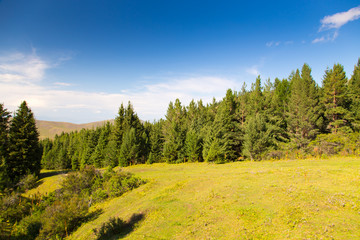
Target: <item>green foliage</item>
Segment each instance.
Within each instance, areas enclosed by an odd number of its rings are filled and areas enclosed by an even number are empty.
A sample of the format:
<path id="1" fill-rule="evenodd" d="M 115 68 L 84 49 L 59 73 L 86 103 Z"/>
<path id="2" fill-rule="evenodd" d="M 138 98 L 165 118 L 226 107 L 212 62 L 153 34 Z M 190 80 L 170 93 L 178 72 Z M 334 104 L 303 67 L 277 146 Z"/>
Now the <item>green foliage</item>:
<path id="1" fill-rule="evenodd" d="M 326 71 L 323 81 L 323 102 L 326 108 L 325 113 L 328 123 L 327 127 L 331 132 L 336 133 L 339 131 L 347 132 L 351 131 L 351 115 L 349 111 L 349 101 L 347 87 L 347 80 L 345 72 L 343 66 L 339 64 L 335 64 L 332 69 Z"/>
<path id="2" fill-rule="evenodd" d="M 1 197 L 0 200 L 0 220 L 6 222 L 12 223 L 12 224 L 19 221 L 25 216 L 29 214 L 31 207 L 31 202 L 26 198 L 22 197 L 20 193 L 14 192 L 10 193 L 12 194 L 7 194 Z"/>
<path id="3" fill-rule="evenodd" d="M 316 137 L 322 127 L 323 120 L 321 108 L 319 101 L 319 92 L 316 84 L 311 75 L 311 68 L 306 64 L 304 64 L 300 74 L 299 69 L 291 77 L 291 95 L 289 101 L 289 110 L 287 115 L 288 125 L 288 130 L 293 141 L 297 144 L 298 148 L 302 148 L 306 147 L 308 143 Z"/>
<path id="4" fill-rule="evenodd" d="M 220 140 L 216 138 L 212 141 L 211 142 L 209 147 L 204 149 L 204 158 L 206 162 L 224 163 L 225 161 L 225 156 L 223 147 L 221 145 Z"/>
<path id="5" fill-rule="evenodd" d="M 123 140 L 121 145 L 119 157 L 119 165 L 123 167 L 135 164 L 138 158 L 139 150 L 139 145 L 138 140 L 136 137 L 136 129 L 132 128 L 125 132 L 123 136 Z"/>
<path id="6" fill-rule="evenodd" d="M 41 165 L 41 156 L 42 152 L 39 143 L 39 135 L 35 124 L 35 120 L 33 114 L 24 100 L 21 104 L 19 108 L 15 114 L 11 122 L 9 134 L 9 157 L 5 160 L 5 164 L 7 175 L 12 182 L 15 183 L 23 176 L 30 173 L 33 173 L 37 175 L 40 173 Z"/>
<path id="7" fill-rule="evenodd" d="M 359 131 L 360 129 L 360 94 L 359 96 L 360 90 L 360 57 L 357 64 L 358 65 L 355 65 L 352 77 L 351 78 L 348 83 L 348 87 L 349 97 L 351 102 L 350 106 L 350 110 L 354 121 L 353 121 L 352 125 L 354 130 Z"/>
<path id="8" fill-rule="evenodd" d="M 100 178 L 100 173 L 94 167 L 90 166 L 85 166 L 81 171 L 69 173 L 67 177 L 62 181 L 61 185 L 62 191 L 66 196 L 70 196 L 75 195 L 73 194 L 80 195 L 89 196 L 91 192 L 91 189 L 94 183 L 96 182 L 97 178 Z"/>
<path id="9" fill-rule="evenodd" d="M 148 160 L 148 163 L 160 162 L 162 158 L 163 150 L 163 146 L 164 138 L 162 132 L 162 127 L 164 122 L 165 121 L 161 120 L 157 122 L 155 122 L 151 125 L 150 134 L 149 132 L 150 150 L 149 156 Z"/>
<path id="10" fill-rule="evenodd" d="M 242 141 L 242 136 L 238 133 L 241 133 L 240 128 L 240 124 L 237 118 L 236 113 L 236 100 L 235 102 L 236 94 L 229 88 L 225 97 L 218 107 L 217 113 L 214 120 L 213 124 L 209 128 L 210 130 L 206 136 L 204 141 L 204 145 L 203 156 L 206 161 L 213 161 L 221 163 L 226 161 L 235 160 L 239 157 Z"/>
<path id="11" fill-rule="evenodd" d="M 163 150 L 163 154 L 166 159 L 168 163 L 184 162 L 185 158 L 184 149 L 184 145 L 186 134 L 186 127 L 184 124 L 186 114 L 186 110 L 181 104 L 180 100 L 176 99 L 174 104 L 170 102 L 167 112 L 166 116 L 166 120 L 163 126 L 164 146 Z"/>
<path id="12" fill-rule="evenodd" d="M 63 239 L 83 223 L 87 221 L 95 213 L 89 213 L 89 208 L 93 203 L 100 202 L 111 197 L 116 197 L 121 195 L 128 191 L 138 187 L 145 182 L 129 173 L 116 172 L 109 168 L 102 173 L 91 166 L 85 166 L 81 171 L 69 173 L 64 179 L 59 190 L 43 196 L 36 195 L 31 198 L 22 197 L 20 193 L 15 192 L 5 195 L 0 198 L 0 235 L 9 237 L 10 235 L 17 239 Z M 28 177 L 21 181 L 21 188 L 25 188 L 33 182 L 34 177 Z"/>
<path id="13" fill-rule="evenodd" d="M 201 147 L 200 139 L 198 138 L 198 134 L 193 130 L 189 130 L 186 135 L 185 144 L 185 153 L 187 157 L 188 161 L 193 162 L 199 161 L 199 160 L 201 153 L 200 151 Z"/>
<path id="14" fill-rule="evenodd" d="M 9 138 L 8 140 L 9 128 L 9 121 L 11 116 L 10 114 L 4 106 L 5 105 L 0 103 L 0 191 L 4 190 L 4 188 L 10 184 L 7 176 L 6 165 L 6 160 L 8 157 L 8 144 Z"/>
<path id="15" fill-rule="evenodd" d="M 93 229 L 93 231 L 95 234 L 98 240 L 103 239 L 108 239 L 114 235 L 122 233 L 124 230 L 127 226 L 126 222 L 119 218 L 110 218 L 107 222 L 103 223 L 99 229 Z"/>
<path id="16" fill-rule="evenodd" d="M 275 78 L 274 83 L 267 79 L 263 85 L 259 75 L 249 90 L 244 83 L 240 92 L 227 90 L 225 97 L 218 102 L 214 97 L 212 102 L 205 106 L 201 100 L 196 103 L 193 99 L 186 107 L 177 99 L 169 104 L 166 115 L 166 119 L 161 119 L 152 123 L 140 121 L 130 102 L 125 106 L 121 104 L 114 125 L 108 125 L 96 129 L 64 134 L 56 137 L 54 141 L 46 140 L 42 141 L 43 151 L 42 164 L 44 168 L 54 169 L 71 168 L 75 170 L 90 165 L 101 167 L 129 166 L 134 164 L 163 162 L 176 163 L 191 161 L 208 161 L 221 163 L 246 159 L 269 159 L 295 156 L 297 158 L 311 154 L 309 143 L 315 139 L 319 134 L 359 132 L 360 128 L 360 102 L 358 94 L 360 87 L 359 73 L 360 59 L 354 70 L 353 75 L 348 83 L 343 67 L 339 64 L 335 64 L 332 69 L 326 70 L 322 86 L 318 86 L 312 77 L 310 66 L 306 64 L 292 73 L 287 80 Z M 252 127 L 260 130 L 256 132 Z"/>
<path id="17" fill-rule="evenodd" d="M 258 159 L 261 155 L 263 153 L 271 147 L 272 133 L 272 129 L 268 125 L 265 120 L 264 116 L 259 113 L 249 118 L 246 127 L 245 131 L 244 144 L 244 155 L 248 157 L 252 160 Z"/>
<path id="18" fill-rule="evenodd" d="M 38 177 L 33 174 L 28 174 L 30 175 L 23 176 L 17 184 L 18 191 L 21 192 L 25 192 L 37 186 Z"/>
<path id="19" fill-rule="evenodd" d="M 309 144 L 310 150 L 314 156 L 318 156 L 320 157 L 325 155 L 327 156 L 336 155 L 340 154 L 344 156 L 351 155 L 355 155 L 360 156 L 360 133 L 353 133 L 347 134 L 343 133 L 323 134 L 318 135 L 316 139 Z"/>
<path id="20" fill-rule="evenodd" d="M 129 220 L 125 221 L 120 218 L 111 217 L 108 221 L 102 224 L 100 228 L 96 228 L 92 230 L 95 234 L 97 238 L 97 240 L 106 240 L 116 236 L 117 237 L 121 237 L 125 235 L 133 230 L 135 224 L 142 220 L 144 218 L 144 214 L 140 213 L 142 214 L 133 214 Z"/>
<path id="21" fill-rule="evenodd" d="M 85 199 L 81 198 L 77 195 L 75 195 L 70 198 L 59 201 L 55 201 L 52 205 L 46 208 L 42 216 L 42 227 L 38 236 L 37 239 L 47 239 L 64 238 L 81 224 L 88 212 L 88 204 Z"/>

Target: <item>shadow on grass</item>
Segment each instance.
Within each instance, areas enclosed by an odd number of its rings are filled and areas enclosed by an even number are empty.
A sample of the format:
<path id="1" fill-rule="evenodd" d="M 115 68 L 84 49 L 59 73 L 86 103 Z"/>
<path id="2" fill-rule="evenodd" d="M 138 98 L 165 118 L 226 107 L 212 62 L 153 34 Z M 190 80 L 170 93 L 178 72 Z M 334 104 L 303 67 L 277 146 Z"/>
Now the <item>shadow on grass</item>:
<path id="1" fill-rule="evenodd" d="M 125 222 L 120 218 L 110 218 L 108 222 L 104 223 L 99 229 L 93 229 L 94 232 L 97 237 L 96 239 L 98 240 L 119 239 L 125 237 L 135 229 L 136 224 L 143 220 L 145 218 L 145 214 L 144 213 L 141 213 L 137 214 L 133 214 L 129 220 Z"/>
<path id="2" fill-rule="evenodd" d="M 83 222 L 87 222 L 95 220 L 97 218 L 104 212 L 103 209 L 98 209 L 94 210 L 95 211 L 89 213 L 83 220 L 85 221 Z"/>
<path id="3" fill-rule="evenodd" d="M 72 170 L 57 170 L 59 171 L 54 171 L 44 172 L 40 173 L 39 179 L 43 179 L 44 178 L 53 176 L 61 174 L 65 174 L 71 171 Z"/>

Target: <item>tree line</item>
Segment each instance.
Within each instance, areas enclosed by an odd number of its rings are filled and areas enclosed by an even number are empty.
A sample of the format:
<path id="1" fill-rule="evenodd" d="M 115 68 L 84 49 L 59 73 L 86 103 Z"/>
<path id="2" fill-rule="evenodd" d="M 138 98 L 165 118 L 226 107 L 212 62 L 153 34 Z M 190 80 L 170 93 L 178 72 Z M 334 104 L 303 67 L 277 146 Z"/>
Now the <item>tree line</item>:
<path id="1" fill-rule="evenodd" d="M 38 173 L 40 169 L 39 156 L 41 157 L 41 167 L 47 169 L 81 169 L 88 165 L 97 167 L 116 166 L 126 166 L 136 164 L 162 162 L 175 163 L 201 161 L 221 163 L 246 159 L 257 160 L 275 158 L 285 158 L 304 157 L 309 155 L 325 157 L 332 154 L 359 154 L 360 138 L 360 58 L 349 80 L 342 65 L 336 64 L 325 71 L 320 87 L 311 76 L 311 68 L 305 63 L 300 70 L 293 71 L 289 77 L 281 80 L 276 78 L 273 82 L 269 79 L 263 84 L 259 75 L 249 89 L 244 83 L 240 91 L 227 90 L 225 97 L 221 100 L 205 104 L 201 100 L 197 101 L 192 100 L 187 106 L 182 105 L 179 99 L 169 103 L 165 118 L 152 122 L 144 122 L 139 119 L 130 102 L 125 107 L 122 103 L 113 124 L 107 123 L 95 129 L 77 131 L 58 135 L 53 139 L 45 139 L 40 142 L 41 149 L 38 148 L 38 135 L 31 111 L 24 102 L 12 119 L 6 109 L 1 104 L 1 139 L 2 173 L 14 179 L 27 171 Z M 21 164 L 19 159 L 26 159 Z"/>
<path id="2" fill-rule="evenodd" d="M 214 100 L 206 105 L 200 100 L 190 102 L 188 106 L 183 106 L 178 98 L 169 104 L 165 118 L 152 122 L 142 122 L 135 112 L 130 102 L 125 106 L 121 104 L 113 125 L 109 123 L 96 129 L 61 134 L 53 140 L 47 139 L 42 141 L 43 150 L 42 167 L 63 169 L 67 168 L 78 169 L 90 164 L 96 167 L 113 166 L 125 166 L 142 163 L 166 162 L 173 163 L 203 161 L 220 163 L 246 159 L 257 160 L 269 158 L 302 157 L 309 155 L 319 155 L 324 156 L 335 153 L 348 154 L 358 154 L 360 121 L 360 58 L 349 80 L 342 65 L 336 64 L 325 71 L 321 87 L 314 81 L 309 65 L 304 64 L 300 70 L 293 71 L 287 79 L 266 80 L 263 84 L 259 75 L 249 90 L 244 83 L 240 91 L 227 90 L 225 97 L 219 101 Z"/>

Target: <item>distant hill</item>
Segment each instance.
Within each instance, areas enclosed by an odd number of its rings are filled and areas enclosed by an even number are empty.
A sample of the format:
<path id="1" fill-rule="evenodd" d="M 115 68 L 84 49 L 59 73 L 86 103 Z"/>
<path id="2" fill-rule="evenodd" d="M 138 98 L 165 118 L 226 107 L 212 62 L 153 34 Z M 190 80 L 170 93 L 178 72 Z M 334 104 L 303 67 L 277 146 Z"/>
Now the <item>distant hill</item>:
<path id="1" fill-rule="evenodd" d="M 110 122 L 112 125 L 114 122 L 114 120 L 107 120 L 82 124 L 77 124 L 65 122 L 46 121 L 40 120 L 36 120 L 36 125 L 39 131 L 40 135 L 40 139 L 49 138 L 51 139 L 55 137 L 56 134 L 60 134 L 63 132 L 70 132 L 83 129 L 90 129 L 102 126 L 106 124 L 106 122 Z"/>

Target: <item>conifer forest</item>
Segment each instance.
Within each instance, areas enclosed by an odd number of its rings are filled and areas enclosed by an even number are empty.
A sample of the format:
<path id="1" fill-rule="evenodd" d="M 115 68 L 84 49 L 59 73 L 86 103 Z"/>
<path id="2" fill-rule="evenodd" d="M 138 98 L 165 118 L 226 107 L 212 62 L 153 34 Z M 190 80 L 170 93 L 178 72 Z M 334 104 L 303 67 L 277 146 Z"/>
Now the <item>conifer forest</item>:
<path id="1" fill-rule="evenodd" d="M 240 91 L 228 90 L 224 98 L 205 105 L 202 100 L 190 102 L 188 106 L 183 106 L 180 99 L 169 103 L 165 119 L 153 122 L 143 122 L 137 115 L 130 102 L 126 105 L 121 104 L 113 125 L 109 123 L 97 129 L 61 134 L 52 140 L 48 139 L 41 141 L 42 151 L 41 167 L 48 169 L 80 169 L 87 165 L 92 165 L 98 168 L 109 166 L 126 166 L 137 164 L 162 162 L 175 163 L 202 161 L 220 163 L 235 161 L 292 158 L 303 158 L 307 156 L 354 155 L 359 154 L 360 106 L 360 59 L 349 80 L 342 65 L 336 64 L 325 71 L 320 87 L 312 78 L 310 65 L 304 64 L 301 69 L 292 72 L 288 79 L 279 79 L 262 81 L 259 75 L 251 87 L 243 86 Z"/>
<path id="2" fill-rule="evenodd" d="M 1 153 L 4 171 L 12 179 L 17 179 L 28 171 L 38 174 L 40 167 L 44 169 L 81 169 L 88 165 L 98 168 L 110 166 L 126 166 L 137 164 L 162 162 L 173 163 L 204 161 L 208 162 L 223 163 L 232 161 L 274 159 L 341 154 L 358 154 L 360 122 L 360 58 L 349 80 L 342 65 L 337 63 L 331 68 L 326 69 L 320 87 L 312 78 L 310 65 L 304 64 L 300 70 L 293 71 L 288 78 L 262 81 L 259 75 L 249 89 L 244 83 L 240 91 L 228 90 L 224 98 L 218 102 L 215 98 L 211 103 L 205 105 L 202 101 L 191 101 L 188 106 L 184 106 L 179 98 L 169 104 L 165 118 L 152 122 L 143 122 L 137 115 L 131 103 L 120 105 L 114 124 L 108 123 L 95 129 L 60 134 L 53 139 L 46 139 L 39 142 L 33 114 L 24 101 L 10 122 L 11 115 L 1 103 Z M 21 163 L 15 159 L 24 159 Z"/>

